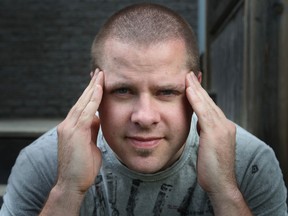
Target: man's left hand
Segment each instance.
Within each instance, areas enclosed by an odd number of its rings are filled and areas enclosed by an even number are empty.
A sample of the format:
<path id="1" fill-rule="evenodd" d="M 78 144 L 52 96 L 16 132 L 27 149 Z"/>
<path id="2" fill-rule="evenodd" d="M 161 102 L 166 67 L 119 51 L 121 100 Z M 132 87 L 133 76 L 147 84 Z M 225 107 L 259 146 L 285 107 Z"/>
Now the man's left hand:
<path id="1" fill-rule="evenodd" d="M 197 125 L 200 138 L 197 165 L 197 170 L 198 182 L 205 191 L 209 194 L 221 193 L 222 194 L 234 189 L 237 188 L 237 184 L 235 174 L 235 140 L 236 128 L 235 124 L 228 120 L 220 109 L 209 96 L 207 92 L 201 86 L 199 81 L 192 71 L 186 76 L 186 91 L 187 97 L 192 107 L 198 118 L 198 125 Z"/>

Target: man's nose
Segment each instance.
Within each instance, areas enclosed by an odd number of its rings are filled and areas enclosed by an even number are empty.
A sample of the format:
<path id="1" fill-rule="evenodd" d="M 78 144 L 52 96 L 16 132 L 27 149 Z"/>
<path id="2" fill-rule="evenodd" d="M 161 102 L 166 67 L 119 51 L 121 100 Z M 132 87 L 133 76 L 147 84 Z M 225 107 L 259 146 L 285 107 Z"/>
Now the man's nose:
<path id="1" fill-rule="evenodd" d="M 158 107 L 155 100 L 156 99 L 149 95 L 141 95 L 139 97 L 134 105 L 133 110 L 131 117 L 131 121 L 136 124 L 142 127 L 143 128 L 149 128 L 152 126 L 157 124 L 160 120 L 160 113 L 158 109 Z"/>

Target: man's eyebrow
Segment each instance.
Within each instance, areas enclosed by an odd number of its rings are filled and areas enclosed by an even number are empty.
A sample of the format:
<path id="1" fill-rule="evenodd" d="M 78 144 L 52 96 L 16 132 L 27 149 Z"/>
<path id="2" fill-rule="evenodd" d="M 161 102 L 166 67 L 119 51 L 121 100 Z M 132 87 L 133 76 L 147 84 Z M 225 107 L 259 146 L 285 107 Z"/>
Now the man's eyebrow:
<path id="1" fill-rule="evenodd" d="M 127 88 L 131 87 L 132 89 L 133 85 L 127 82 L 113 82 L 109 83 L 110 82 L 106 83 L 105 87 L 109 89 L 114 89 L 126 87 L 126 88 L 129 87 Z"/>
<path id="2" fill-rule="evenodd" d="M 167 90 L 172 89 L 170 90 L 184 91 L 185 89 L 185 84 L 169 83 L 156 83 L 153 85 L 151 85 L 151 89 L 156 90 Z M 130 82 L 124 81 L 119 81 L 115 82 L 109 82 L 105 85 L 107 89 L 114 89 L 126 87 L 124 88 L 130 88 L 132 89 L 137 88 L 137 85 Z"/>
<path id="3" fill-rule="evenodd" d="M 158 86 L 158 84 L 154 86 L 154 88 L 167 89 L 183 90 L 185 89 L 185 85 L 183 84 L 170 83 L 168 84 L 159 84 Z"/>

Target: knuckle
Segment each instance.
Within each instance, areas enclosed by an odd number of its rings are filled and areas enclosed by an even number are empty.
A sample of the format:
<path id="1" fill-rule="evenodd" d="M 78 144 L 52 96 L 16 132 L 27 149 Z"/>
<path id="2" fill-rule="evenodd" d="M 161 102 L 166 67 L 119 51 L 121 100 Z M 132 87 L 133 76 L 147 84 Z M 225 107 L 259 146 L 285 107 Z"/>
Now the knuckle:
<path id="1" fill-rule="evenodd" d="M 67 117 L 65 120 L 60 123 L 57 127 L 57 133 L 58 137 L 65 137 L 69 136 L 70 133 L 72 133 L 72 128 L 70 128 L 70 126 L 68 122 L 68 121 Z"/>
<path id="2" fill-rule="evenodd" d="M 57 127 L 57 131 L 58 137 L 60 133 L 61 134 L 63 130 L 63 126 L 64 128 L 63 123 L 62 121 Z"/>
<path id="3" fill-rule="evenodd" d="M 80 117 L 77 123 L 77 129 L 82 129 L 86 130 L 88 128 L 89 128 L 88 122 L 89 124 L 90 120 L 89 122 L 90 117 L 89 113 L 87 111 L 83 110 L 83 112 L 82 112 Z"/>
<path id="4" fill-rule="evenodd" d="M 76 115 L 82 112 L 82 107 L 78 106 L 75 106 L 73 110 L 74 115 Z"/>
<path id="5" fill-rule="evenodd" d="M 82 110 L 80 118 L 80 120 L 84 120 L 84 121 L 89 118 L 89 112 L 88 111 L 84 109 L 85 110 Z"/>
<path id="6" fill-rule="evenodd" d="M 234 136 L 236 133 L 236 125 L 232 122 L 229 120 L 228 119 L 227 128 L 228 130 L 231 135 Z"/>
<path id="7" fill-rule="evenodd" d="M 82 132 L 89 130 L 89 124 L 88 126 L 87 122 L 82 119 L 77 123 L 76 128 L 76 130 L 79 131 L 84 131 Z"/>

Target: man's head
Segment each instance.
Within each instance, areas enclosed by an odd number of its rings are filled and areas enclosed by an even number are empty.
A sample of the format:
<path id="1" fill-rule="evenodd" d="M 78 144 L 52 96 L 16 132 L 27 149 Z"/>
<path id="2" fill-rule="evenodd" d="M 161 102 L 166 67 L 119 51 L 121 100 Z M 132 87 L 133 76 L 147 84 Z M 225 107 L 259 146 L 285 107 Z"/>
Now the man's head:
<path id="1" fill-rule="evenodd" d="M 132 170 L 143 173 L 154 173 L 167 168 L 177 161 L 184 149 L 184 145 L 190 130 L 191 115 L 193 111 L 186 97 L 186 76 L 191 70 L 198 71 L 197 54 L 190 53 L 197 53 L 195 42 L 186 41 L 186 33 L 194 39 L 193 33 L 182 19 L 169 10 L 159 6 L 147 4 L 128 7 L 112 17 L 100 32 L 95 41 L 92 50 L 94 61 L 94 67 L 99 67 L 104 73 L 103 97 L 99 109 L 99 115 L 103 134 L 108 144 L 122 163 Z M 185 31 L 183 26 L 187 26 Z"/>
<path id="2" fill-rule="evenodd" d="M 124 43 L 128 43 L 136 47 L 141 46 L 149 46 L 161 42 L 172 40 L 182 40 L 185 44 L 187 55 L 187 68 L 195 73 L 199 72 L 199 56 L 195 34 L 190 26 L 183 18 L 173 11 L 165 7 L 158 5 L 145 3 L 147 4 L 138 4 L 127 7 L 121 10 L 110 17 L 100 30 L 93 43 L 91 52 L 92 62 L 92 71 L 94 71 L 98 66 L 100 69 L 105 59 L 104 45 L 107 40 L 110 39 L 118 40 Z"/>

